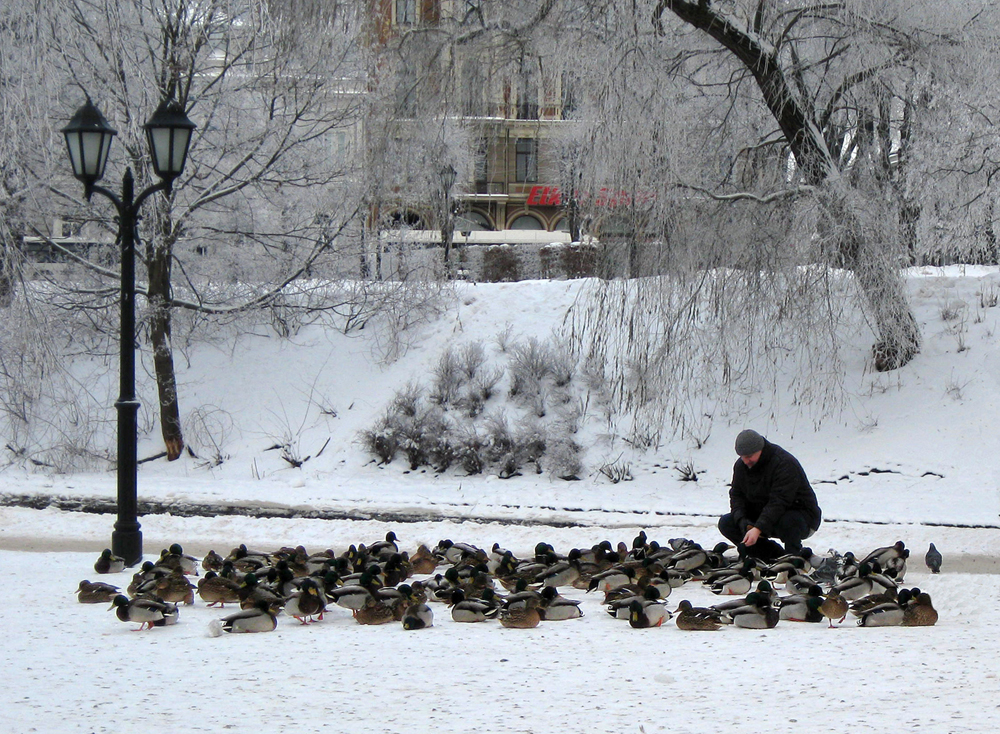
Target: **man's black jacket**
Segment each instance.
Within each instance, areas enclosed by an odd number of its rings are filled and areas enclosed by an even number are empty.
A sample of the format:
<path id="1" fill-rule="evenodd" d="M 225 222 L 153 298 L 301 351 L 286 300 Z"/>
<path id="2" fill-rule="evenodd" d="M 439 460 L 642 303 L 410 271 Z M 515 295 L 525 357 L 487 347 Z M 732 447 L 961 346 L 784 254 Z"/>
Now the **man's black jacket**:
<path id="1" fill-rule="evenodd" d="M 766 536 L 771 535 L 775 524 L 789 508 L 805 513 L 811 530 L 819 529 L 822 515 L 814 492 L 803 469 L 797 459 L 781 447 L 766 441 L 758 462 L 751 468 L 747 468 L 741 458 L 736 461 L 730 493 L 730 508 L 738 527 L 745 531 L 749 525 L 755 526 Z"/>

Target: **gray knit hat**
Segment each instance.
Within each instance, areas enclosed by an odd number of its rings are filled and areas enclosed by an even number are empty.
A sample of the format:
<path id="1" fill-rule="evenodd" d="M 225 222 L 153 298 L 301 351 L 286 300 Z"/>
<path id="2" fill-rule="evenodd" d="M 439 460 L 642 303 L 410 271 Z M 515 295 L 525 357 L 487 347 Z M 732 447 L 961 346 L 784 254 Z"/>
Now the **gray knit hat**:
<path id="1" fill-rule="evenodd" d="M 745 429 L 739 433 L 736 439 L 735 446 L 736 453 L 740 456 L 749 456 L 763 449 L 765 444 L 765 439 L 758 433 L 751 429 Z"/>

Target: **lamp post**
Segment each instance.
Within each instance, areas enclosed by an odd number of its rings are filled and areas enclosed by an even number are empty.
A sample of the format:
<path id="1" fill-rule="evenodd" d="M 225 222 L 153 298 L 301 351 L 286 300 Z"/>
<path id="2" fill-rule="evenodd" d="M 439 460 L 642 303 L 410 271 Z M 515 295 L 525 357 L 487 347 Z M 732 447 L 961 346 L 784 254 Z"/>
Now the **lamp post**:
<path id="1" fill-rule="evenodd" d="M 162 102 L 145 126 L 154 171 L 162 180 L 135 196 L 133 173 L 129 167 L 123 176 L 121 196 L 95 183 L 103 177 L 113 139 L 117 133 L 89 98 L 63 130 L 74 174 L 84 184 L 87 201 L 96 192 L 110 200 L 117 210 L 118 238 L 121 248 L 120 325 L 120 392 L 115 404 L 118 414 L 117 462 L 117 518 L 112 535 L 112 552 L 125 559 L 127 565 L 132 566 L 142 560 L 142 537 L 137 515 L 137 415 L 140 404 L 135 397 L 135 253 L 136 225 L 140 207 L 149 196 L 158 191 L 170 193 L 173 181 L 182 173 L 195 123 L 190 122 L 179 103 Z"/>
<path id="2" fill-rule="evenodd" d="M 447 164 L 440 169 L 440 174 L 443 192 L 444 209 L 441 229 L 442 241 L 444 249 L 444 262 L 447 277 L 451 278 L 450 253 L 453 241 L 454 227 L 454 220 L 452 215 L 451 194 L 458 173 L 451 164 Z"/>

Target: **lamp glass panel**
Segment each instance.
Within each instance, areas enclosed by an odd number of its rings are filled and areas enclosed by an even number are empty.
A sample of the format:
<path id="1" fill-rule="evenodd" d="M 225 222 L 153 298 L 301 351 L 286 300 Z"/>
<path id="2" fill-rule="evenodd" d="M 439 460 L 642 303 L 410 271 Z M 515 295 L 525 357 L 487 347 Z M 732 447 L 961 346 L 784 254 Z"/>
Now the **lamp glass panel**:
<path id="1" fill-rule="evenodd" d="M 81 143 L 79 137 L 79 133 L 75 132 L 68 132 L 65 136 L 68 150 L 71 160 L 71 164 L 75 175 L 81 175 L 84 173 L 81 158 Z"/>
<path id="2" fill-rule="evenodd" d="M 151 148 L 151 154 L 154 158 L 154 167 L 159 173 L 171 171 L 170 161 L 171 143 L 171 128 L 149 128 L 149 136 Z"/>
<path id="3" fill-rule="evenodd" d="M 188 147 L 191 135 L 191 129 L 185 128 L 175 128 L 173 131 L 173 146 L 172 153 L 173 157 L 171 169 L 179 174 L 183 169 L 185 162 Z"/>
<path id="4" fill-rule="evenodd" d="M 149 129 L 151 153 L 154 158 L 154 167 L 160 175 L 178 175 L 183 171 L 191 131 L 185 128 L 153 127 Z"/>

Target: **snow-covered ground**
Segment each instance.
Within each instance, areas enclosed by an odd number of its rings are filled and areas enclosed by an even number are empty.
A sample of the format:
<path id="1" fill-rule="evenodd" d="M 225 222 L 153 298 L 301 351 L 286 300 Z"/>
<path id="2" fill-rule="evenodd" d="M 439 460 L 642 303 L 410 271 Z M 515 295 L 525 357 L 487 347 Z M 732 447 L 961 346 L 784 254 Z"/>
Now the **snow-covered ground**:
<path id="1" fill-rule="evenodd" d="M 222 464 L 212 469 L 190 457 L 140 466 L 140 499 L 321 509 L 357 517 L 405 516 L 417 522 L 152 515 L 141 518 L 147 559 L 175 541 L 197 555 L 243 543 L 260 549 L 302 544 L 312 551 L 380 540 L 390 528 L 408 550 L 446 538 L 489 547 L 495 542 L 525 556 L 542 540 L 563 552 L 605 540 L 629 542 L 641 528 L 659 542 L 683 535 L 709 546 L 719 539 L 714 519 L 726 509 L 734 435 L 746 424 L 798 455 L 815 485 L 827 521 L 809 542 L 815 549 L 863 552 L 902 539 L 913 553 L 905 583 L 929 591 L 942 618 L 933 628 L 841 628 L 783 622 L 768 632 L 727 628 L 714 633 L 684 633 L 669 622 L 660 629 L 636 630 L 606 615 L 596 595 L 564 588 L 565 595 L 583 600 L 583 619 L 545 623 L 533 630 L 505 630 L 496 623 L 459 625 L 437 604 L 434 628 L 408 633 L 397 625 L 362 627 L 339 607 L 309 627 L 281 617 L 275 634 L 207 637 L 208 622 L 222 614 L 201 602 L 181 608 L 179 625 L 138 633 L 101 605 L 78 605 L 74 591 L 109 541 L 113 516 L 0 506 L 0 558 L 9 586 L 0 610 L 6 664 L 0 670 L 3 732 L 97 732 L 159 729 L 321 731 L 690 732 L 891 726 L 901 731 L 990 732 L 1000 720 L 998 614 L 1000 599 L 1000 491 L 995 424 L 1000 407 L 1000 356 L 996 336 L 998 308 L 981 305 L 1000 290 L 997 268 L 915 270 L 908 281 L 925 342 L 915 362 L 889 377 L 865 373 L 862 347 L 846 381 L 852 394 L 839 415 L 813 428 L 792 412 L 717 420 L 711 439 L 699 450 L 677 440 L 649 453 L 626 453 L 634 480 L 612 484 L 595 469 L 623 452 L 592 439 L 586 474 L 576 483 L 533 474 L 506 479 L 408 471 L 401 460 L 380 468 L 363 455 L 356 440 L 407 381 L 425 376 L 445 345 L 472 338 L 488 341 L 509 322 L 524 336 L 545 336 L 572 304 L 580 285 L 572 282 L 464 286 L 454 308 L 413 335 L 411 349 L 389 366 L 378 365 L 366 340 L 307 328 L 290 341 L 248 336 L 228 348 L 192 348 L 181 373 L 182 411 L 210 405 L 227 417 Z M 114 497 L 113 474 L 46 475 L 9 467 L 0 474 L 0 496 Z M 284 438 L 312 459 L 296 470 L 267 447 Z M 920 561 L 930 541 L 946 556 L 942 574 L 932 577 Z M 667 600 L 712 603 L 718 598 L 689 584 Z M 689 461 L 700 473 L 698 482 L 682 482 L 675 466 Z M 158 451 L 154 435 L 143 438 L 140 457 Z M 131 572 L 100 578 L 126 587 Z M 965 309 L 959 328 L 950 314 Z"/>

